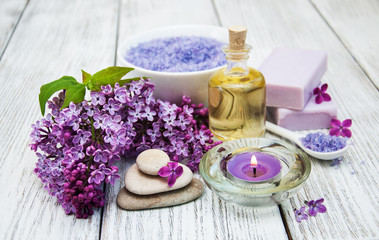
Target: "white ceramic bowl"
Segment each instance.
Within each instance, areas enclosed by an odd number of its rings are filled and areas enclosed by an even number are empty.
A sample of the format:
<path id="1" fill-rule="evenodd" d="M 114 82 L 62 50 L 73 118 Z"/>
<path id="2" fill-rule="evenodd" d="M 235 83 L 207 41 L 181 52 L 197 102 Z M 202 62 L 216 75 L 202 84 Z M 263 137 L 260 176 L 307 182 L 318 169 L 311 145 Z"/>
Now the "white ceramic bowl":
<path id="1" fill-rule="evenodd" d="M 139 43 L 148 41 L 152 39 L 179 36 L 199 36 L 213 38 L 226 44 L 228 41 L 228 33 L 227 28 L 223 28 L 218 26 L 204 25 L 179 25 L 154 29 L 136 34 L 129 38 L 120 45 L 117 52 L 118 58 L 121 64 L 136 69 L 128 74 L 129 77 L 148 77 L 155 85 L 154 97 L 180 104 L 183 95 L 190 96 L 193 102 L 197 103 L 201 102 L 207 105 L 208 86 L 207 86 L 210 76 L 223 66 L 207 70 L 192 72 L 162 72 L 149 70 L 136 66 L 125 60 L 125 56 L 130 49 L 138 45 Z"/>

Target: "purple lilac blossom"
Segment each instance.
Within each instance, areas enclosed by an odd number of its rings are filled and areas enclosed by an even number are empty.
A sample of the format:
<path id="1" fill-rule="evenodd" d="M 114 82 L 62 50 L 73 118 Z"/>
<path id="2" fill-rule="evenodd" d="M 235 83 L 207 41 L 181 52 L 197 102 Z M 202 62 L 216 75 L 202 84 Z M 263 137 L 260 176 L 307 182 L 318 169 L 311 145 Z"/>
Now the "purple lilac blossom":
<path id="1" fill-rule="evenodd" d="M 182 175 L 183 171 L 183 167 L 182 166 L 178 166 L 178 163 L 176 162 L 168 162 L 167 165 L 159 169 L 158 174 L 159 176 L 164 177 L 168 177 L 168 179 L 167 179 L 169 187 L 172 187 L 175 183 L 177 178 L 178 178 Z"/>
<path id="2" fill-rule="evenodd" d="M 310 216 L 316 216 L 318 212 L 321 213 L 323 213 L 327 211 L 326 207 L 322 204 L 324 202 L 324 198 L 323 198 L 316 200 L 312 200 L 306 203 L 309 207 L 308 212 Z"/>
<path id="3" fill-rule="evenodd" d="M 67 109 L 59 110 L 64 100 L 64 91 L 47 103 L 52 112 L 32 125 L 31 140 L 30 148 L 37 153 L 38 160 L 34 171 L 41 180 L 45 188 L 62 206 L 66 214 L 74 213 L 77 218 L 86 218 L 93 214 L 93 210 L 104 205 L 105 199 L 102 184 L 107 183 L 113 184 L 120 178 L 117 167 L 112 164 L 124 155 L 133 156 L 146 149 L 155 148 L 165 150 L 173 161 L 185 163 L 193 171 L 197 171 L 202 155 L 220 142 L 213 142 L 211 132 L 207 129 L 208 123 L 208 110 L 201 104 L 192 104 L 190 98 L 183 96 L 183 102 L 180 106 L 155 99 L 153 95 L 154 86 L 145 78 L 120 87 L 117 83 L 113 88 L 109 85 L 101 87 L 101 92 L 91 92 L 92 100 L 75 104 L 71 103 Z M 178 143 L 172 149 L 172 143 Z"/>
<path id="4" fill-rule="evenodd" d="M 316 87 L 313 91 L 314 95 L 316 95 L 315 102 L 318 104 L 322 103 L 324 101 L 331 101 L 331 99 L 330 95 L 326 93 L 328 86 L 327 84 L 323 84 L 321 87 L 321 88 Z"/>
<path id="5" fill-rule="evenodd" d="M 307 148 L 317 152 L 331 152 L 339 150 L 343 148 L 347 145 L 347 140 L 348 139 L 339 137 L 327 135 L 321 132 L 318 132 L 314 133 L 310 133 L 308 134 L 304 137 L 300 139 L 303 145 Z"/>
<path id="6" fill-rule="evenodd" d="M 340 136 L 350 138 L 352 135 L 351 131 L 347 128 L 351 127 L 352 123 L 352 121 L 351 119 L 347 119 L 342 122 L 337 119 L 332 119 L 330 123 L 331 123 L 332 128 L 330 130 L 330 135 L 335 136 Z"/>
<path id="7" fill-rule="evenodd" d="M 301 222 L 303 220 L 308 220 L 308 216 L 305 212 L 305 207 L 303 206 L 298 210 L 295 209 L 295 213 L 296 219 L 297 222 Z"/>
<path id="8" fill-rule="evenodd" d="M 210 69 L 221 66 L 226 64 L 226 60 L 222 51 L 222 46 L 225 44 L 212 38 L 197 36 L 181 36 L 175 37 L 159 38 L 144 42 L 129 50 L 126 55 L 126 60 L 136 66 L 151 70 L 163 72 L 190 72 Z"/>

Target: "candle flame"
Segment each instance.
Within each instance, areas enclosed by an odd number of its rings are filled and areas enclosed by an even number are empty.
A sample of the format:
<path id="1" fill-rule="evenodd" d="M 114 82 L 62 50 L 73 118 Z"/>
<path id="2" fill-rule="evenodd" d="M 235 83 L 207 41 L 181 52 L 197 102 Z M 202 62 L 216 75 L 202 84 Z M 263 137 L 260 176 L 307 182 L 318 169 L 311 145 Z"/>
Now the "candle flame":
<path id="1" fill-rule="evenodd" d="M 255 167 L 259 164 L 257 164 L 257 160 L 254 154 L 251 158 L 251 166 Z"/>

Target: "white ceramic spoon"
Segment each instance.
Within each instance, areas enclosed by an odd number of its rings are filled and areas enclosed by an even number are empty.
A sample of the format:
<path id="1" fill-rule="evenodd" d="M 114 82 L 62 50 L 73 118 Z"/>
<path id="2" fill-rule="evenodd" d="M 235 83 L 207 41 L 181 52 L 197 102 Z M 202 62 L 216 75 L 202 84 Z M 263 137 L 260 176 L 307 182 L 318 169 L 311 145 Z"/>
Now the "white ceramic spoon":
<path id="1" fill-rule="evenodd" d="M 286 129 L 278 126 L 270 122 L 266 121 L 266 129 L 271 132 L 286 138 L 293 141 L 294 142 L 308 154 L 316 158 L 324 160 L 330 160 L 335 159 L 343 155 L 343 154 L 348 148 L 348 144 L 343 148 L 339 150 L 331 152 L 317 152 L 309 149 L 304 146 L 300 139 L 305 136 L 303 136 Z"/>

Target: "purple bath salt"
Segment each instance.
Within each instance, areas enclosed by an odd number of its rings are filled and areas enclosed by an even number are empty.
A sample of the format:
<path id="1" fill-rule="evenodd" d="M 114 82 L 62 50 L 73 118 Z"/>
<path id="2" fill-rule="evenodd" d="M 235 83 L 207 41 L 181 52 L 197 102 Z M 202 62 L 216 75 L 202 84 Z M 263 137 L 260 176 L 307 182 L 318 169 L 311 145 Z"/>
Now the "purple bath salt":
<path id="1" fill-rule="evenodd" d="M 125 59 L 132 64 L 136 66 L 150 70 L 165 72 L 190 72 L 210 69 L 221 66 L 226 64 L 226 60 L 223 53 L 222 48 L 225 44 L 212 38 L 197 36 L 181 36 L 177 37 L 159 38 L 138 44 L 136 47 L 131 48 L 127 53 Z"/>
<path id="2" fill-rule="evenodd" d="M 347 143 L 347 139 L 345 138 L 334 136 L 327 135 L 321 132 L 317 132 L 315 133 L 310 133 L 308 134 L 304 137 L 300 139 L 303 145 L 307 148 L 317 152 L 331 152 L 339 150 L 345 147 Z"/>

